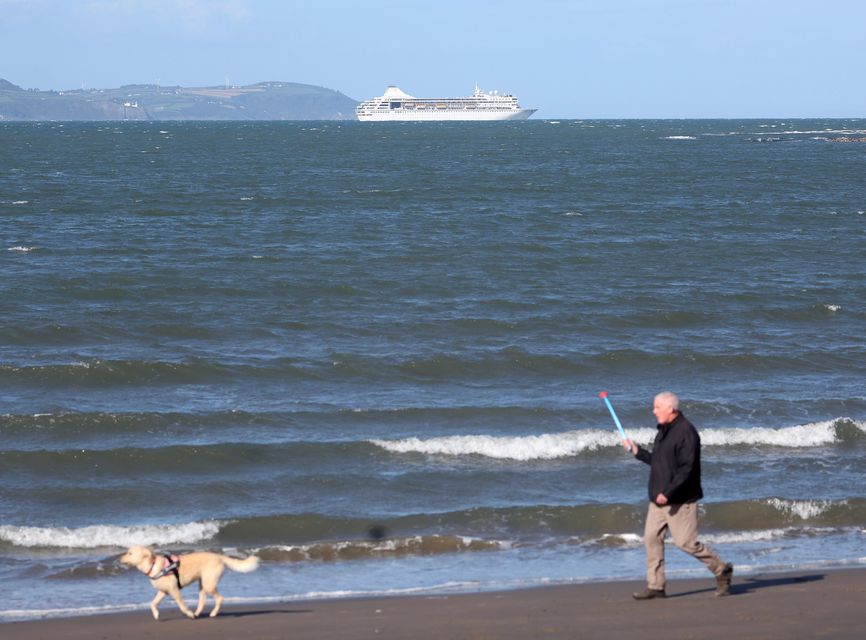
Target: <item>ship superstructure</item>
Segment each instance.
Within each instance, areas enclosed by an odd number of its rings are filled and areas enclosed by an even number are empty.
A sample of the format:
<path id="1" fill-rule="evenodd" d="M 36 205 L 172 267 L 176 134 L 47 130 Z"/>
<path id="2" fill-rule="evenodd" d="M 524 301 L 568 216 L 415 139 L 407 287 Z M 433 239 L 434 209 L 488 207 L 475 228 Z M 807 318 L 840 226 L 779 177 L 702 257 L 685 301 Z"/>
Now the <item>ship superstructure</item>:
<path id="1" fill-rule="evenodd" d="M 457 98 L 417 98 L 404 92 L 395 86 L 389 86 L 382 96 L 361 102 L 356 108 L 356 115 L 360 121 L 458 121 L 467 120 L 474 121 L 515 120 L 526 119 L 537 110 L 520 108 L 517 98 L 513 95 L 491 92 L 485 93 L 476 84 L 473 96 Z"/>

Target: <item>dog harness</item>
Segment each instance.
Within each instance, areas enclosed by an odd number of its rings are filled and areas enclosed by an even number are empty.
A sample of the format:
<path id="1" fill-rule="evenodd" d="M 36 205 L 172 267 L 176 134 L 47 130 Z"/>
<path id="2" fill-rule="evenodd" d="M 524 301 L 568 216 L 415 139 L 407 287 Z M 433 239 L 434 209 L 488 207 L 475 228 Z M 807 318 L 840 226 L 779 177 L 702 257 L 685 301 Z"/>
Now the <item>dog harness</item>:
<path id="1" fill-rule="evenodd" d="M 179 588 L 182 588 L 181 582 L 179 574 L 180 558 L 176 555 L 172 554 L 170 555 L 166 554 L 155 558 L 153 564 L 147 574 L 150 579 L 155 580 L 160 578 L 170 573 L 174 574 Z M 151 575 L 158 562 L 162 562 L 162 568 L 155 575 Z"/>

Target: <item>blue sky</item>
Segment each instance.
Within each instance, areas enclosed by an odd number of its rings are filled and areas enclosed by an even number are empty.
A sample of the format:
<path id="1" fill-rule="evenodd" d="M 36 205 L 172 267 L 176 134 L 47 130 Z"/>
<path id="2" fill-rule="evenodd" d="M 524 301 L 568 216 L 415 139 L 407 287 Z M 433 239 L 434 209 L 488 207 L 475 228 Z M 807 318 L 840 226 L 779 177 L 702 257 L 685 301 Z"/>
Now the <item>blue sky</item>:
<path id="1" fill-rule="evenodd" d="M 866 3 L 862 0 L 79 0 L 0 0 L 0 77 L 26 88 L 57 89 L 113 87 L 133 83 L 194 86 L 243 85 L 268 80 L 302 82 L 336 89 L 359 101 L 379 94 L 391 83 L 416 96 L 469 95 L 474 85 L 518 95 L 522 106 L 538 108 L 540 118 L 718 117 L 865 117 L 866 85 L 862 71 L 866 56 Z"/>

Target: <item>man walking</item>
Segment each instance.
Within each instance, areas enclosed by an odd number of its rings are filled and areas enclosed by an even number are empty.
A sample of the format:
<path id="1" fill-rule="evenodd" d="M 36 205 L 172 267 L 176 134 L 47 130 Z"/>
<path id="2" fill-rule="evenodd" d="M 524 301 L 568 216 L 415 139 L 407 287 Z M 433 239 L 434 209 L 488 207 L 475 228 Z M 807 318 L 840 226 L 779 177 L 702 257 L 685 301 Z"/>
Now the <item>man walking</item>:
<path id="1" fill-rule="evenodd" d="M 718 555 L 698 541 L 698 502 L 703 496 L 700 478 L 700 439 L 696 429 L 679 410 L 678 396 L 670 392 L 663 392 L 654 397 L 653 412 L 657 420 L 657 432 L 652 451 L 647 451 L 629 439 L 624 440 L 624 447 L 638 459 L 650 465 L 649 489 L 649 504 L 644 532 L 647 568 L 647 588 L 633 595 L 634 599 L 643 600 L 666 597 L 665 580 L 664 538 L 669 529 L 676 546 L 705 564 L 716 577 L 716 597 L 729 595 L 734 565 L 722 561 Z"/>

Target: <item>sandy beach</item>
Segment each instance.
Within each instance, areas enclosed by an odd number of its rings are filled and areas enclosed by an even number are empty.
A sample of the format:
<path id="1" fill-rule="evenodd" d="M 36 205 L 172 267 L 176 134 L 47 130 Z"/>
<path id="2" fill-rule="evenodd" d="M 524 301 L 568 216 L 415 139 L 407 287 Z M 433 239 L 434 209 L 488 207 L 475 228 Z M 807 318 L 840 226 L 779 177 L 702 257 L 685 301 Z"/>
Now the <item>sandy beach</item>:
<path id="1" fill-rule="evenodd" d="M 225 607 L 218 619 L 185 620 L 174 605 L 163 605 L 161 622 L 153 621 L 148 610 L 122 614 L 7 623 L 0 626 L 0 634 L 5 640 L 123 638 L 127 640 L 161 637 L 183 640 L 190 638 L 247 638 L 260 640 L 281 638 L 330 639 L 372 638 L 401 640 L 411 638 L 486 640 L 521 638 L 616 638 L 641 637 L 647 640 L 689 638 L 862 638 L 864 617 L 862 606 L 866 595 L 866 569 L 755 575 L 735 578 L 731 597 L 715 598 L 711 579 L 674 581 L 668 584 L 668 599 L 636 603 L 629 594 L 643 585 L 638 582 L 608 582 L 491 593 L 441 596 L 319 601 Z"/>

